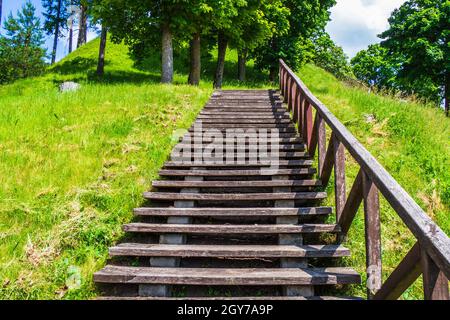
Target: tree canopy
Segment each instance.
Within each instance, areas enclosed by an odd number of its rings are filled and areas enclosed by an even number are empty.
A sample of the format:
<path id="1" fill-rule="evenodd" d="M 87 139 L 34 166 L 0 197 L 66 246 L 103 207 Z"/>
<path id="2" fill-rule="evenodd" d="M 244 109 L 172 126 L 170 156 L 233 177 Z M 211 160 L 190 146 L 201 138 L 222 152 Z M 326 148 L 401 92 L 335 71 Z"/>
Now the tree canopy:
<path id="1" fill-rule="evenodd" d="M 46 66 L 45 61 L 45 51 L 42 47 L 44 40 L 43 32 L 39 18 L 35 14 L 35 8 L 28 0 L 17 13 L 17 18 L 10 14 L 4 24 L 5 34 L 0 36 L 0 68 L 2 71 L 0 74 L 0 83 L 8 82 L 17 79 L 36 75 L 42 72 Z"/>
<path id="2" fill-rule="evenodd" d="M 413 93 L 439 104 L 445 99 L 446 111 L 448 115 L 448 102 L 450 98 L 450 45 L 450 1 L 420 0 L 409 0 L 393 12 L 389 20 L 390 28 L 380 35 L 382 41 L 380 46 L 373 46 L 357 55 L 353 61 L 354 71 L 358 78 L 365 81 L 381 87 L 393 88 L 409 94 Z"/>

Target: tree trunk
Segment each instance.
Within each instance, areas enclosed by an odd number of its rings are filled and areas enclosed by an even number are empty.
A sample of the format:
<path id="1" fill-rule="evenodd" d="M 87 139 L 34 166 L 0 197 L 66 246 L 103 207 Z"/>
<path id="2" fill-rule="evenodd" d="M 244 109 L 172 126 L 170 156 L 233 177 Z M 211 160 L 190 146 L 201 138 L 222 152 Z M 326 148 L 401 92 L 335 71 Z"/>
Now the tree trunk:
<path id="1" fill-rule="evenodd" d="M 107 38 L 107 28 L 104 26 L 102 26 L 101 35 L 101 39 L 100 43 L 99 54 L 97 70 L 97 74 L 99 77 L 103 77 L 104 73 L 105 59 L 105 53 Z"/>
<path id="2" fill-rule="evenodd" d="M 70 54 L 73 50 L 73 25 L 71 25 L 69 31 L 69 52 Z"/>
<path id="3" fill-rule="evenodd" d="M 269 74 L 269 81 L 273 82 L 274 81 L 275 81 L 276 76 L 276 72 L 277 72 L 275 67 L 271 66 L 270 65 Z"/>
<path id="4" fill-rule="evenodd" d="M 199 85 L 201 74 L 201 41 L 200 32 L 196 33 L 191 41 L 190 46 L 190 71 L 189 75 L 188 84 L 193 85 Z"/>
<path id="5" fill-rule="evenodd" d="M 169 24 L 164 24 L 162 27 L 162 64 L 161 83 L 172 83 L 173 79 L 173 52 L 172 35 Z"/>
<path id="6" fill-rule="evenodd" d="M 73 14 L 73 7 L 72 9 L 73 4 L 73 0 L 71 0 L 70 3 L 71 8 L 70 17 L 68 21 L 69 27 L 69 55 L 73 50 Z"/>
<path id="7" fill-rule="evenodd" d="M 77 44 L 77 48 L 78 48 L 86 43 L 87 37 L 87 9 L 86 7 L 82 5 L 81 8 L 79 22 L 79 31 Z"/>
<path id="8" fill-rule="evenodd" d="M 246 79 L 246 65 L 247 59 L 248 49 L 243 49 L 239 51 L 238 56 L 238 79 L 239 81 L 244 82 Z"/>
<path id="9" fill-rule="evenodd" d="M 446 81 L 444 91 L 444 100 L 445 98 L 444 107 L 446 116 L 449 117 L 449 112 L 450 112 L 449 108 L 450 108 L 449 104 L 450 94 L 450 77 L 447 73 L 446 77 Z"/>
<path id="10" fill-rule="evenodd" d="M 56 20 L 54 38 L 52 54 L 52 58 L 51 63 L 53 65 L 56 61 L 57 48 L 59 36 L 60 21 L 62 0 L 58 0 L 57 7 Z"/>
<path id="11" fill-rule="evenodd" d="M 224 68 L 226 52 L 228 41 L 225 35 L 221 32 L 219 32 L 218 37 L 218 57 L 216 70 L 214 82 L 214 88 L 219 89 L 222 87 Z"/>

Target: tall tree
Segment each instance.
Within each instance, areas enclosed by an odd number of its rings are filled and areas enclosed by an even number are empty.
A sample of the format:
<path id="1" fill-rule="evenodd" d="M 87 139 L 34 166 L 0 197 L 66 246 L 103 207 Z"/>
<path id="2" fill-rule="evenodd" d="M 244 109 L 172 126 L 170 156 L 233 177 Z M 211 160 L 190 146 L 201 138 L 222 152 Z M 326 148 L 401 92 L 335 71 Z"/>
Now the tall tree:
<path id="1" fill-rule="evenodd" d="M 143 54 L 149 48 L 161 48 L 161 82 L 170 84 L 173 80 L 174 67 L 173 62 L 173 41 L 181 35 L 187 36 L 181 26 L 186 26 L 186 7 L 189 1 L 183 0 L 155 0 L 151 1 L 145 0 L 128 1 L 124 0 L 103 0 L 106 9 L 102 14 L 102 19 L 108 26 L 113 40 L 117 42 L 124 40 L 126 44 L 130 45 L 133 53 Z"/>
<path id="2" fill-rule="evenodd" d="M 68 18 L 66 7 L 67 7 L 67 0 L 43 0 L 42 4 L 45 10 L 43 15 L 45 16 L 44 28 L 47 34 L 53 34 L 54 36 L 52 53 L 51 54 L 51 63 L 54 64 L 56 60 L 58 41 L 63 35 L 63 34 L 61 29 L 65 29 L 67 25 L 65 23 Z"/>
<path id="3" fill-rule="evenodd" d="M 401 89 L 407 92 L 413 92 L 429 99 L 434 100 L 439 103 L 444 99 L 446 115 L 449 115 L 450 84 L 450 9 L 450 1 L 420 0 L 409 0 L 393 12 L 389 20 L 390 28 L 379 36 L 384 40 L 381 44 L 388 49 L 390 55 L 398 56 L 401 62 L 397 77 Z"/>
<path id="4" fill-rule="evenodd" d="M 370 86 L 373 87 L 388 89 L 396 89 L 396 77 L 398 66 L 395 60 L 389 53 L 387 49 L 378 44 L 369 45 L 368 49 L 360 51 L 351 61 L 353 72 L 356 77 Z"/>
<path id="5" fill-rule="evenodd" d="M 97 75 L 101 77 L 104 75 L 105 57 L 106 46 L 107 38 L 107 27 L 103 24 L 101 30 L 100 43 L 99 54 L 97 70 Z"/>
<path id="6" fill-rule="evenodd" d="M 231 45 L 238 50 L 238 79 L 245 82 L 246 74 L 246 63 L 250 52 L 259 46 L 264 44 L 276 33 L 286 32 L 290 26 L 287 18 L 289 14 L 289 10 L 284 7 L 282 0 L 247 0 L 247 7 L 239 9 L 239 14 L 234 25 L 239 32 L 233 37 Z"/>
<path id="7" fill-rule="evenodd" d="M 70 4 L 67 10 L 68 17 L 67 22 L 67 26 L 69 30 L 68 35 L 69 48 L 69 52 L 70 54 L 73 50 L 73 43 L 74 27 L 74 23 L 76 18 L 75 15 L 76 11 L 75 9 L 76 7 L 74 3 L 74 0 L 70 0 L 69 2 Z"/>
<path id="8" fill-rule="evenodd" d="M 82 45 L 86 44 L 87 40 L 88 18 L 88 1 L 86 0 L 79 0 L 79 13 L 78 24 L 79 28 L 78 29 L 78 33 L 77 48 L 81 47 Z"/>
<path id="9" fill-rule="evenodd" d="M 44 36 L 40 21 L 35 12 L 35 7 L 28 0 L 17 13 L 16 19 L 10 14 L 4 25 L 5 35 L 0 36 L 0 71 L 0 83 L 12 81 L 16 79 L 37 75 L 44 71 L 45 67 L 45 51 L 42 47 L 44 43 Z"/>
<path id="10" fill-rule="evenodd" d="M 234 28 L 237 18 L 239 14 L 239 10 L 244 8 L 247 6 L 247 2 L 243 0 L 226 0 L 224 1 L 211 1 L 211 6 L 213 7 L 212 16 L 213 29 L 217 36 L 217 64 L 214 79 L 214 88 L 221 88 L 222 86 L 224 69 L 225 64 L 226 52 L 230 40 L 239 34 L 238 28 Z"/>
<path id="11" fill-rule="evenodd" d="M 291 66 L 295 69 L 299 67 L 301 63 L 306 61 L 305 53 L 307 52 L 304 47 L 307 39 L 311 37 L 316 33 L 323 30 L 330 17 L 330 8 L 337 2 L 334 0 L 283 0 L 283 6 L 290 11 L 289 18 L 289 31 L 282 33 L 276 31 L 270 40 L 266 43 L 255 50 L 253 55 L 256 61 L 256 66 L 260 69 L 269 71 L 269 76 L 270 80 L 274 80 L 278 69 L 278 59 L 282 58 Z"/>
<path id="12" fill-rule="evenodd" d="M 320 33 L 311 39 L 313 47 L 312 55 L 312 59 L 315 64 L 330 72 L 338 78 L 344 79 L 353 78 L 352 69 L 348 61 L 348 58 L 343 51 L 342 47 L 336 45 L 327 33 Z"/>

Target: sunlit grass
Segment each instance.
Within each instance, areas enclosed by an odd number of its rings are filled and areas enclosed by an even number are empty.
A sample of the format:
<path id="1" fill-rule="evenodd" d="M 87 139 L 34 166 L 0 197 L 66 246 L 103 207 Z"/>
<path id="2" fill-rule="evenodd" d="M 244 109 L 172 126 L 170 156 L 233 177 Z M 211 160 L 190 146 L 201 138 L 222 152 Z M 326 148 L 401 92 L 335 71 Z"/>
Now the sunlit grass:
<path id="1" fill-rule="evenodd" d="M 417 202 L 440 226 L 448 235 L 450 232 L 450 120 L 434 107 L 410 101 L 403 101 L 386 96 L 380 96 L 368 93 L 363 89 L 350 87 L 336 80 L 332 75 L 312 65 L 306 65 L 298 74 L 315 95 L 329 108 Z M 384 198 L 381 198 L 381 211 L 384 277 L 390 274 L 416 240 Z M 361 208 L 351 228 L 346 245 L 351 249 L 352 256 L 344 260 L 348 266 L 355 267 L 364 276 L 365 269 L 364 216 Z M 346 170 L 348 192 L 360 168 L 348 153 Z M 405 299 L 422 298 L 421 280 L 403 294 Z M 348 293 L 365 297 L 365 286 L 353 286 Z M 332 182 L 327 190 L 331 196 L 326 200 L 333 206 L 334 190 Z M 375 117 L 372 122 L 370 116 Z"/>
<path id="2" fill-rule="evenodd" d="M 107 247 L 122 237 L 121 225 L 132 218 L 132 209 L 142 203 L 142 192 L 148 189 L 175 143 L 171 138 L 173 130 L 188 127 L 211 94 L 214 59 L 204 61 L 203 79 L 199 87 L 186 86 L 186 67 L 176 66 L 175 85 L 159 85 L 158 55 L 137 69 L 125 46 L 108 43 L 105 79 L 98 79 L 95 74 L 98 39 L 78 50 L 55 66 L 44 76 L 0 87 L 0 232 L 0 299 L 73 299 L 90 298 L 96 294 L 91 275 L 103 266 L 107 258 Z M 320 69 L 307 65 L 299 74 L 313 91 L 348 127 L 448 234 L 450 229 L 449 212 L 449 156 L 449 121 L 433 108 L 376 96 L 345 86 Z M 395 214 L 382 202 L 382 214 L 385 270 L 390 272 L 413 243 L 413 239 Z M 268 88 L 276 86 L 265 80 L 267 76 L 259 74 L 250 66 L 248 72 L 249 81 L 244 83 L 235 81 L 237 53 L 229 50 L 224 88 Z M 353 255 L 344 262 L 364 273 L 363 219 L 360 212 L 353 226 L 348 244 Z M 57 86 L 63 81 L 78 81 L 82 86 L 79 92 L 60 94 Z M 347 169 L 350 181 L 357 174 L 354 162 Z M 409 291 L 409 297 L 419 297 L 420 291 L 417 286 Z M 373 123 L 367 123 L 363 114 L 373 114 L 377 120 Z M 351 293 L 364 296 L 364 286 L 358 286 Z"/>

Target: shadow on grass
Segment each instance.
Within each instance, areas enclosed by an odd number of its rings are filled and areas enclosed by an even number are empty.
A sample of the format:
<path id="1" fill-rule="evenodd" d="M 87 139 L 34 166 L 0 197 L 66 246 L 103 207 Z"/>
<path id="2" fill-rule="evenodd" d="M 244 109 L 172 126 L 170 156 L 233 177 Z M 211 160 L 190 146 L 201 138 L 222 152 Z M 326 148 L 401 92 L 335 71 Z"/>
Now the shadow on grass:
<path id="1" fill-rule="evenodd" d="M 159 83 L 161 66 L 159 53 L 153 51 L 145 61 L 139 62 L 135 61 L 135 70 L 109 70 L 110 63 L 106 60 L 105 71 L 105 76 L 99 77 L 95 72 L 97 65 L 97 59 L 93 58 L 77 57 L 59 64 L 51 68 L 50 72 L 65 76 L 73 76 L 66 79 L 66 81 L 84 81 L 107 84 L 130 83 L 138 84 L 147 83 Z M 246 70 L 247 80 L 242 82 L 237 79 L 237 73 L 238 67 L 236 61 L 226 61 L 224 71 L 223 87 L 247 87 L 262 88 L 273 87 L 274 84 L 269 82 L 267 74 L 256 69 L 252 65 L 248 65 Z M 207 82 L 213 83 L 217 60 L 208 54 L 202 57 L 202 73 L 201 80 Z M 174 72 L 180 75 L 185 75 L 185 80 L 182 82 L 177 82 L 174 84 L 187 84 L 189 68 L 188 66 L 189 62 L 181 53 L 176 53 L 174 59 Z"/>

